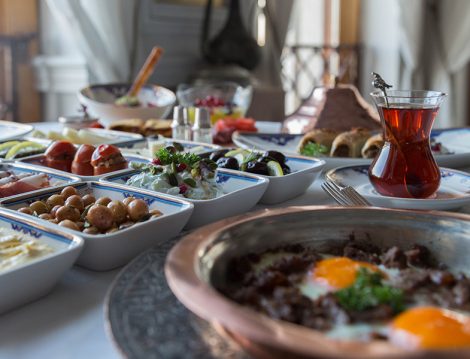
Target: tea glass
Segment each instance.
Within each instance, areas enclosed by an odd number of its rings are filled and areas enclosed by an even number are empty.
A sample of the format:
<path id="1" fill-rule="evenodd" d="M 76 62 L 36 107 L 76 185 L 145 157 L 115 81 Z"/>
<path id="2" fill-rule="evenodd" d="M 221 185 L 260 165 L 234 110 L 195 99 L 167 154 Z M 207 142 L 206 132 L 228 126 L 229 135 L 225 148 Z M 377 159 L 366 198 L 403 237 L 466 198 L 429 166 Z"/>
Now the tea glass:
<path id="1" fill-rule="evenodd" d="M 439 110 L 440 105 L 446 96 L 444 93 L 435 91 L 415 90 L 389 90 L 386 95 L 381 91 L 376 91 L 371 93 L 380 116 L 383 132 L 384 144 L 381 150 L 369 168 L 369 178 L 376 191 L 381 195 L 395 197 L 421 199 L 431 197 L 437 192 L 440 184 L 440 171 L 434 159 L 430 145 L 430 135 L 432 127 Z"/>

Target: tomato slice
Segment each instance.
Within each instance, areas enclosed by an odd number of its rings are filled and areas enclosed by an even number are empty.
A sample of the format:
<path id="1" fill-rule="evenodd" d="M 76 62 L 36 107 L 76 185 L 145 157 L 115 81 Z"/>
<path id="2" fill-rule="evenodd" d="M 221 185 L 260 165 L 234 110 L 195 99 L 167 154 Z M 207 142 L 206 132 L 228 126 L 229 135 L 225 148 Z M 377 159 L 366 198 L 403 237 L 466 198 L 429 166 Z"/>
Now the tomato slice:
<path id="1" fill-rule="evenodd" d="M 71 167 L 71 173 L 83 176 L 93 176 L 94 174 L 94 169 L 90 162 L 85 162 L 81 163 L 76 161 L 73 161 Z"/>

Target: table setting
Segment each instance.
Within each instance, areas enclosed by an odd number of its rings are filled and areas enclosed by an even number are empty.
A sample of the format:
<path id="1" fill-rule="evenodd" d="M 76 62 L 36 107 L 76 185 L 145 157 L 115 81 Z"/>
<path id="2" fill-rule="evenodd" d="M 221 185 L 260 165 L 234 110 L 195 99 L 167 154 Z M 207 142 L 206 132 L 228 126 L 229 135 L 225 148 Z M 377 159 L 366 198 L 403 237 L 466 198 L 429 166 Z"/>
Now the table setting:
<path id="1" fill-rule="evenodd" d="M 300 114 L 281 123 L 257 121 L 244 117 L 251 100 L 251 88 L 230 83 L 180 86 L 176 94 L 166 88 L 145 84 L 164 51 L 154 47 L 133 84 L 90 85 L 78 93 L 79 101 L 86 107 L 84 116 L 28 125 L 0 121 L 0 282 L 6 293 L 0 299 L 0 357 L 93 357 L 162 358 L 223 358 L 342 357 L 348 358 L 467 357 L 470 344 L 470 289 L 465 252 L 470 249 L 470 148 L 467 128 L 431 129 L 446 94 L 436 91 L 394 90 L 377 74 L 373 72 L 373 107 L 349 84 L 323 88 L 313 117 Z M 339 116 L 335 108 L 347 109 L 349 117 Z"/>

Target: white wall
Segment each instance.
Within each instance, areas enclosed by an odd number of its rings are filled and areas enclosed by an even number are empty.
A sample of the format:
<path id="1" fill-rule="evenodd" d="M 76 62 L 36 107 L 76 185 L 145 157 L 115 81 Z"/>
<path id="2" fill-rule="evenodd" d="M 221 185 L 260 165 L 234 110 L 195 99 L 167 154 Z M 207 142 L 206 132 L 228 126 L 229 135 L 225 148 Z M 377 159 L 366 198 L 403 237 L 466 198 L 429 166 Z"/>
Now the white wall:
<path id="1" fill-rule="evenodd" d="M 399 50 L 400 22 L 399 15 L 400 11 L 399 7 L 398 0 L 361 0 L 361 26 L 360 30 L 361 42 L 364 47 L 361 62 L 361 92 L 367 101 L 371 101 L 370 96 L 368 94 L 372 89 L 370 73 L 373 71 L 379 73 L 389 84 L 398 84 L 399 78 Z"/>

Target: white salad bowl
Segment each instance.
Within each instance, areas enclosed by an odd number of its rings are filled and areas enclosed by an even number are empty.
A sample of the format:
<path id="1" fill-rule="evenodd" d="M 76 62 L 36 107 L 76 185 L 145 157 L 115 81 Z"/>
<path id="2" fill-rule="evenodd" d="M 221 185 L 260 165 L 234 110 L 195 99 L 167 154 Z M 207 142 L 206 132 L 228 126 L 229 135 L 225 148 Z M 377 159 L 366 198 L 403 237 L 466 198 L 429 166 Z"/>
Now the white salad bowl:
<path id="1" fill-rule="evenodd" d="M 268 187 L 269 181 L 267 178 L 260 176 L 242 172 L 224 169 L 218 169 L 216 173 L 216 182 L 221 185 L 223 194 L 215 198 L 206 200 L 197 200 L 185 198 L 184 199 L 194 205 L 194 210 L 192 215 L 185 228 L 189 229 L 197 227 L 231 216 L 249 211 L 260 199 Z M 104 177 L 99 181 L 125 184 L 130 177 L 140 172 L 136 170 Z M 170 196 L 174 198 L 183 198 L 178 196 Z"/>
<path id="2" fill-rule="evenodd" d="M 96 182 L 80 182 L 72 185 L 81 195 L 92 194 L 97 198 L 106 196 L 113 200 L 122 200 L 128 197 L 142 198 L 148 205 L 150 210 L 157 209 L 164 214 L 160 217 L 137 223 L 128 228 L 108 234 L 93 235 L 80 232 L 53 224 L 45 220 L 35 218 L 38 223 L 45 223 L 83 237 L 85 241 L 84 249 L 77 262 L 80 265 L 93 270 L 102 271 L 110 270 L 128 263 L 132 259 L 141 252 L 179 234 L 187 222 L 193 210 L 193 205 L 187 201 L 162 194 L 139 189 L 122 186 L 115 184 Z M 63 186 L 58 188 L 45 190 L 33 195 L 18 196 L 8 200 L 0 201 L 0 205 L 11 210 L 16 210 L 38 200 L 44 200 L 50 196 L 61 192 Z M 29 215 L 20 213 L 21 217 L 34 218 Z"/>
<path id="3" fill-rule="evenodd" d="M 325 161 L 324 160 L 300 156 L 286 156 L 286 164 L 291 168 L 291 173 L 283 176 L 266 176 L 269 180 L 269 185 L 266 191 L 262 197 L 259 203 L 268 204 L 275 204 L 292 199 L 304 193 L 309 187 L 320 175 L 325 165 Z"/>
<path id="4" fill-rule="evenodd" d="M 27 218 L 0 208 L 0 227 L 4 233 L 19 235 L 24 238 L 33 239 L 52 248 L 53 252 L 38 257 L 4 270 L 0 270 L 0 286 L 1 290 L 0 301 L 0 313 L 7 311 L 37 299 L 45 295 L 52 289 L 64 272 L 72 266 L 83 247 L 83 239 L 76 235 L 40 223 L 32 218 Z"/>
<path id="5" fill-rule="evenodd" d="M 120 97 L 126 95 L 130 87 L 130 84 L 99 84 L 89 86 L 79 91 L 78 96 L 80 103 L 86 106 L 88 111 L 93 115 L 99 118 L 102 124 L 109 126 L 114 120 L 139 118 L 144 120 L 164 118 L 168 115 L 176 100 L 176 94 L 170 90 L 163 87 L 152 85 L 145 85 L 140 91 L 138 95 L 140 102 L 151 105 L 131 107 L 119 106 L 114 103 Z"/>

